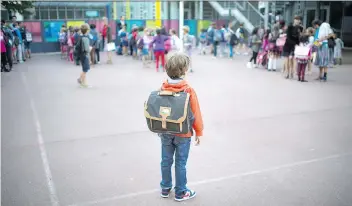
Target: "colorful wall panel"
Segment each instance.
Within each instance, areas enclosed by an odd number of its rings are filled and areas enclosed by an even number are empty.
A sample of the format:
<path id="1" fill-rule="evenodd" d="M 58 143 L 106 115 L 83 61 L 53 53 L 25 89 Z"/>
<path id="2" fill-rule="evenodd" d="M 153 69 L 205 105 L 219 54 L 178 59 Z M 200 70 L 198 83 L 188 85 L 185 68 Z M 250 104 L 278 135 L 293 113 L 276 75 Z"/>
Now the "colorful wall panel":
<path id="1" fill-rule="evenodd" d="M 171 29 L 175 29 L 178 35 L 179 31 L 179 21 L 177 20 L 163 20 L 162 24 L 166 29 L 168 31 Z"/>
<path id="2" fill-rule="evenodd" d="M 127 27 L 127 32 L 131 32 L 131 30 L 134 25 L 139 27 L 143 26 L 144 27 L 146 23 L 145 20 L 128 20 L 126 21 Z"/>
<path id="3" fill-rule="evenodd" d="M 44 32 L 44 40 L 47 42 L 58 42 L 59 34 L 61 27 L 66 23 L 63 21 L 45 21 L 43 22 Z"/>
<path id="4" fill-rule="evenodd" d="M 67 21 L 67 28 L 71 26 L 74 27 L 82 27 L 80 26 L 84 24 L 87 22 L 83 21 Z"/>
<path id="5" fill-rule="evenodd" d="M 185 25 L 189 26 L 190 30 L 189 34 L 193 35 L 197 35 L 197 20 L 184 20 L 184 25 Z"/>
<path id="6" fill-rule="evenodd" d="M 208 20 L 198 20 L 197 25 L 197 29 L 199 35 L 201 31 L 203 29 L 208 29 L 212 22 Z"/>
<path id="7" fill-rule="evenodd" d="M 161 20 L 147 20 L 146 23 L 146 27 L 149 28 L 153 28 L 153 29 L 157 28 L 161 28 L 162 25 L 160 24 L 162 23 Z"/>
<path id="8" fill-rule="evenodd" d="M 26 27 L 27 31 L 31 32 L 32 34 L 32 38 L 33 42 L 41 42 L 43 41 L 42 36 L 41 22 L 25 22 L 23 23 Z"/>

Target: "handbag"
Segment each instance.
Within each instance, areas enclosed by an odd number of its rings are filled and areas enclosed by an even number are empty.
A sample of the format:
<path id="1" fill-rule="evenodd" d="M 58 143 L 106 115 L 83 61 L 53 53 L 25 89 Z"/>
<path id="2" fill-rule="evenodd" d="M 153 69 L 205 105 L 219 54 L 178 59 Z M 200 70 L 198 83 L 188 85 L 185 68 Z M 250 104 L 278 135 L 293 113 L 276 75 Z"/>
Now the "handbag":
<path id="1" fill-rule="evenodd" d="M 116 50 L 116 47 L 114 42 L 110 42 L 112 43 L 108 43 L 107 46 L 107 51 L 112 51 Z"/>

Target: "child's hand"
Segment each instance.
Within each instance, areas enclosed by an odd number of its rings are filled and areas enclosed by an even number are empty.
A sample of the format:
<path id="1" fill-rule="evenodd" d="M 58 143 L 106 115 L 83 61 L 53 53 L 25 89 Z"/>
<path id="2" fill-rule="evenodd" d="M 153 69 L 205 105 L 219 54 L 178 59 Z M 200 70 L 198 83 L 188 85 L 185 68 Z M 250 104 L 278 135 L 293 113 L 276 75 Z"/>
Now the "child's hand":
<path id="1" fill-rule="evenodd" d="M 199 146 L 200 144 L 200 137 L 198 136 L 196 136 L 195 141 L 196 142 L 195 146 Z"/>

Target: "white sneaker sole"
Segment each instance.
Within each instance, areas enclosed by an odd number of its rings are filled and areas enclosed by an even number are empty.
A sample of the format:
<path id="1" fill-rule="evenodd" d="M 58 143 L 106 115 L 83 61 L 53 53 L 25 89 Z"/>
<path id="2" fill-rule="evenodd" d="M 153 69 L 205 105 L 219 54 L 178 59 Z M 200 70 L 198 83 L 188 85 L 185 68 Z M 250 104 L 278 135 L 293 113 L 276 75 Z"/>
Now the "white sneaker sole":
<path id="1" fill-rule="evenodd" d="M 196 197 L 197 193 L 196 192 L 193 196 L 183 199 L 179 199 L 175 198 L 175 201 L 180 202 L 192 199 L 195 197 Z"/>

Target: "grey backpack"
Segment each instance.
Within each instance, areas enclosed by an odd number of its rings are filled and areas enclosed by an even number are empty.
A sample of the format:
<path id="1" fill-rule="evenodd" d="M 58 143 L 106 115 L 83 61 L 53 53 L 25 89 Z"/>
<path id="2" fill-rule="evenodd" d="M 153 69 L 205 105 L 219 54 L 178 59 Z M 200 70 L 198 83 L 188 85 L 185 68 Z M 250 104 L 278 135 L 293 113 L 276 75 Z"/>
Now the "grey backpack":
<path id="1" fill-rule="evenodd" d="M 192 126 L 194 118 L 193 114 L 190 108 L 190 94 L 184 91 L 175 93 L 170 91 L 153 91 L 150 95 L 146 103 L 145 101 L 144 112 L 149 130 L 155 133 L 164 134 L 186 134 L 193 131 Z"/>

